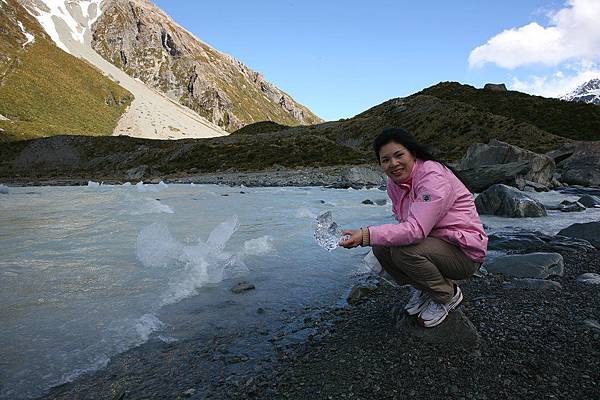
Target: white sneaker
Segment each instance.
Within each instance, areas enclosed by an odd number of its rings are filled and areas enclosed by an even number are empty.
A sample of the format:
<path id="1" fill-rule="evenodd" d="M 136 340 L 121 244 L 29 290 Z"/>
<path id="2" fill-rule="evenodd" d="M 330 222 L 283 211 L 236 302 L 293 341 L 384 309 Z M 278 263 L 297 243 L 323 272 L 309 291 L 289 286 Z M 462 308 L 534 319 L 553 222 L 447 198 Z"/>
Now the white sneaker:
<path id="1" fill-rule="evenodd" d="M 413 287 L 413 293 L 407 304 L 406 304 L 404 308 L 406 313 L 410 315 L 414 315 L 418 314 L 426 307 L 427 303 L 431 296 L 427 293 Z"/>
<path id="2" fill-rule="evenodd" d="M 432 300 L 429 301 L 426 306 L 419 314 L 419 321 L 423 327 L 434 327 L 442 323 L 448 315 L 449 312 L 458 306 L 462 302 L 463 298 L 462 292 L 459 287 L 455 285 L 455 294 L 449 302 L 444 304 L 436 302 Z"/>

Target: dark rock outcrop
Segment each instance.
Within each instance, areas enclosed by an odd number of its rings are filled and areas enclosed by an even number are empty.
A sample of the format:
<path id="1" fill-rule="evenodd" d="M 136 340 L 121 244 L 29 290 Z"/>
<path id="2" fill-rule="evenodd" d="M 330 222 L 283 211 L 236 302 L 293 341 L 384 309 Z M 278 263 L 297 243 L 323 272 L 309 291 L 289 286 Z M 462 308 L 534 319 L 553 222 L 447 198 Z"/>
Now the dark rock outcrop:
<path id="1" fill-rule="evenodd" d="M 586 240 L 557 235 L 553 236 L 548 235 L 535 231 L 531 232 L 523 231 L 512 231 L 508 232 L 498 232 L 489 235 L 488 250 L 518 250 L 526 253 L 537 252 L 587 252 L 594 251 L 595 247 Z"/>
<path id="2" fill-rule="evenodd" d="M 498 84 L 490 83 L 486 83 L 484 86 L 484 90 L 496 91 L 501 92 L 506 92 L 507 90 L 506 85 L 503 83 Z"/>
<path id="3" fill-rule="evenodd" d="M 562 276 L 564 272 L 564 264 L 563 257 L 557 253 L 530 253 L 528 254 L 515 254 L 498 257 L 484 264 L 488 273 L 500 273 L 511 277 L 544 279 L 551 275 L 555 275 Z"/>
<path id="4" fill-rule="evenodd" d="M 576 185 L 600 187 L 600 142 L 579 142 L 574 149 L 572 155 L 557 164 L 561 171 L 561 178 L 563 182 L 572 185 Z"/>
<path id="5" fill-rule="evenodd" d="M 458 170 L 459 175 L 467 185 L 470 191 L 477 193 L 481 192 L 495 184 L 505 184 L 511 186 L 518 186 L 517 177 L 523 176 L 530 169 L 528 161 L 518 161 L 504 164 L 482 165 L 477 167 Z"/>
<path id="6" fill-rule="evenodd" d="M 477 143 L 470 146 L 465 155 L 460 162 L 459 166 L 459 170 L 472 169 L 477 169 L 485 165 L 505 164 L 523 161 L 529 161 L 529 168 L 522 176 L 522 180 L 518 179 L 517 182 L 518 189 L 523 189 L 525 185 L 525 181 L 529 181 L 546 186 L 551 185 L 555 164 L 550 156 L 538 154 L 492 138 L 488 144 Z"/>
<path id="7" fill-rule="evenodd" d="M 590 222 L 588 223 L 577 223 L 573 224 L 566 228 L 565 228 L 558 232 L 559 235 L 582 239 L 589 241 L 592 245 L 599 249 L 600 249 L 600 222 Z"/>
<path id="8" fill-rule="evenodd" d="M 481 214 L 495 215 L 512 218 L 527 217 L 541 217 L 547 215 L 544 207 L 541 203 L 515 188 L 501 184 L 496 184 L 491 187 L 479 195 L 475 200 L 477 211 Z"/>

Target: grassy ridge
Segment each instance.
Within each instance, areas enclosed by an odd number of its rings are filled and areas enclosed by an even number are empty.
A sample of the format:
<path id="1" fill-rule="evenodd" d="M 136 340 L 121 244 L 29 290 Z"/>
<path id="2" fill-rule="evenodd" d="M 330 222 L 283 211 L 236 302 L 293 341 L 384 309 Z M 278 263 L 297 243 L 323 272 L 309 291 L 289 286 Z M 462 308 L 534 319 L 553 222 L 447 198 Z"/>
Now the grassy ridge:
<path id="1" fill-rule="evenodd" d="M 4 63 L 5 73 L 0 79 L 0 113 L 12 121 L 0 121 L 0 141 L 7 141 L 63 134 L 82 135 L 111 135 L 118 120 L 132 100 L 132 95 L 87 63 L 61 50 L 43 34 L 40 26 L 17 3 L 11 3 L 11 10 L 14 15 L 8 15 L 8 10 L 3 11 L 6 23 L 14 23 L 15 18 L 25 22 L 27 29 L 35 34 L 35 42 L 24 47 L 11 45 L 18 37 L 0 35 L 0 48 L 11 50 L 10 61 Z"/>
<path id="2" fill-rule="evenodd" d="M 594 105 L 528 95 L 524 93 L 513 91 L 502 92 L 478 89 L 468 85 L 464 85 L 454 82 L 444 82 L 425 89 L 417 94 L 429 95 L 445 100 L 462 102 L 473 106 L 482 111 L 504 116 L 513 119 L 518 122 L 523 122 L 531 124 L 550 133 L 575 140 L 600 140 L 600 107 Z"/>

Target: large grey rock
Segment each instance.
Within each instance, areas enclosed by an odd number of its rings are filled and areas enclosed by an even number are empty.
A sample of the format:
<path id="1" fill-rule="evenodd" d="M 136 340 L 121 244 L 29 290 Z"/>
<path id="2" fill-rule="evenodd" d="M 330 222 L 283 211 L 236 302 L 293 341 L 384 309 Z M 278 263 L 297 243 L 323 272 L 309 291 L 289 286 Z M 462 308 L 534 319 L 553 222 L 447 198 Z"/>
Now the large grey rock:
<path id="1" fill-rule="evenodd" d="M 422 343 L 441 345 L 457 348 L 462 348 L 473 351 L 478 349 L 481 344 L 481 338 L 478 332 L 472 323 L 460 309 L 456 309 L 451 311 L 445 320 L 438 326 L 431 328 L 425 328 L 420 326 L 416 317 L 405 314 L 397 314 L 396 321 L 396 327 L 399 332 L 399 340 L 411 340 Z"/>
<path id="2" fill-rule="evenodd" d="M 525 231 L 511 231 L 507 232 L 498 232 L 489 235 L 488 250 L 519 250 L 526 253 L 535 252 L 590 252 L 595 250 L 595 247 L 586 240 L 568 237 L 559 235 L 553 236 L 536 231 L 531 232 Z"/>
<path id="3" fill-rule="evenodd" d="M 551 275 L 555 275 L 562 276 L 564 272 L 564 264 L 563 257 L 557 253 L 531 253 L 527 254 L 515 254 L 498 257 L 486 263 L 485 266 L 489 273 L 500 273 L 509 276 L 523 278 L 533 278 L 544 279 Z"/>
<path id="4" fill-rule="evenodd" d="M 566 228 L 565 228 L 558 232 L 559 235 L 576 238 L 583 239 L 588 241 L 594 246 L 600 250 L 600 222 L 590 222 L 588 223 L 577 223 L 573 224 Z"/>
<path id="5" fill-rule="evenodd" d="M 561 290 L 563 286 L 559 283 L 551 280 L 531 278 L 518 278 L 510 282 L 504 283 L 503 287 L 507 289 L 517 289 L 540 290 Z"/>
<path id="6" fill-rule="evenodd" d="M 378 187 L 386 183 L 386 177 L 384 173 L 379 170 L 365 167 L 353 167 L 346 170 L 341 174 L 341 179 L 346 185 L 353 186 L 359 186 Z"/>
<path id="7" fill-rule="evenodd" d="M 467 185 L 472 192 L 479 193 L 493 185 L 501 183 L 512 186 L 518 186 L 518 177 L 525 175 L 530 168 L 528 161 L 519 161 L 503 164 L 483 165 L 472 168 L 464 169 L 457 168 L 457 171 L 462 179 Z"/>
<path id="8" fill-rule="evenodd" d="M 572 185 L 593 186 L 597 187 L 600 186 L 600 141 L 594 142 L 581 142 L 576 145 L 571 156 L 559 163 L 559 166 L 562 172 L 561 177 L 562 182 Z"/>
<path id="9" fill-rule="evenodd" d="M 594 273 L 586 273 L 579 275 L 576 279 L 576 281 L 580 283 L 596 285 L 600 285 L 600 274 Z"/>
<path id="10" fill-rule="evenodd" d="M 514 146 L 507 143 L 493 139 L 487 144 L 476 143 L 470 146 L 465 155 L 460 162 L 459 169 L 461 170 L 480 167 L 484 165 L 505 164 L 520 161 L 529 161 L 529 169 L 523 175 L 524 180 L 527 180 L 547 186 L 551 185 L 554 170 L 556 166 L 552 158 L 546 155 L 538 154 L 531 151 Z"/>
<path id="11" fill-rule="evenodd" d="M 600 198 L 596 196 L 588 195 L 582 195 L 578 200 L 579 203 L 588 208 L 600 207 Z"/>
<path id="12" fill-rule="evenodd" d="M 499 216 L 515 218 L 524 217 L 541 217 L 547 215 L 544 207 L 541 203 L 515 188 L 501 184 L 497 184 L 482 192 L 475 200 L 477 211 L 481 214 L 497 215 Z"/>

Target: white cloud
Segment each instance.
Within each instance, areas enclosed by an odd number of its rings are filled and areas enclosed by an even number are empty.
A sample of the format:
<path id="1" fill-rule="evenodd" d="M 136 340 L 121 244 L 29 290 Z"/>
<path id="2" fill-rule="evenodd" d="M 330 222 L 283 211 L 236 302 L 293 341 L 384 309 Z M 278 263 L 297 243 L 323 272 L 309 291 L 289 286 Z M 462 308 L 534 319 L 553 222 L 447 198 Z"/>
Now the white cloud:
<path id="1" fill-rule="evenodd" d="M 492 63 L 504 68 L 512 69 L 521 66 L 531 64 L 539 64 L 554 66 L 569 60 L 600 60 L 600 0 L 568 0 L 563 9 L 549 15 L 549 26 L 545 27 L 536 22 L 532 22 L 522 27 L 508 29 L 491 38 L 486 43 L 472 50 L 469 56 L 469 66 L 473 68 L 480 67 L 488 63 Z"/>
<path id="2" fill-rule="evenodd" d="M 522 80 L 514 76 L 509 89 L 547 97 L 560 97 L 570 92 L 583 83 L 595 78 L 600 78 L 600 66 L 587 62 L 582 62 L 575 65 L 568 65 L 565 71 L 559 70 L 551 74 L 542 76 L 532 76 Z"/>

